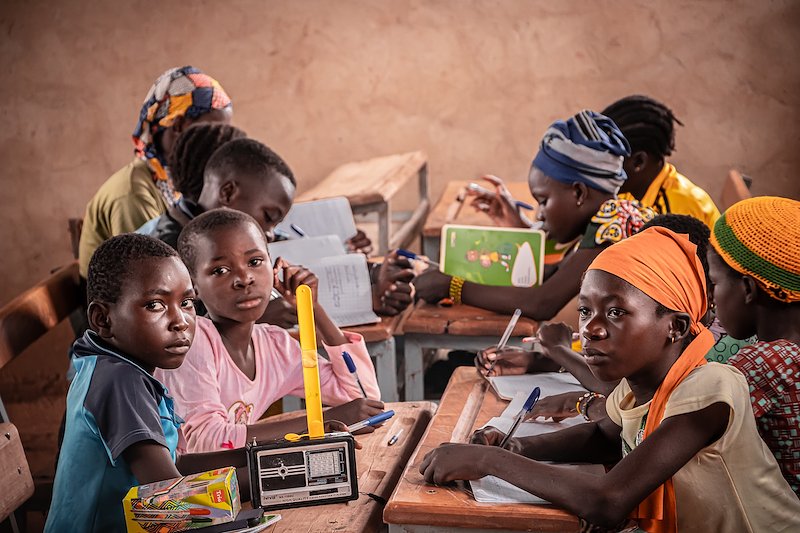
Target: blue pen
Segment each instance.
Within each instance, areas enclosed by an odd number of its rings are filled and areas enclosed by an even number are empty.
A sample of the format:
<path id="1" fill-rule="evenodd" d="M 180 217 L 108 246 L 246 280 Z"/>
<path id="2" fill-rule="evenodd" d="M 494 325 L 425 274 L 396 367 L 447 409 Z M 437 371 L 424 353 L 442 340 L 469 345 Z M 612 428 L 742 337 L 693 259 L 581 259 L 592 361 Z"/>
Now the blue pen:
<path id="1" fill-rule="evenodd" d="M 352 433 L 368 426 L 372 426 L 377 425 L 387 420 L 392 417 L 395 413 L 392 409 L 374 416 L 351 425 L 347 428 L 350 433 Z"/>
<path id="2" fill-rule="evenodd" d="M 531 211 L 532 211 L 536 208 L 527 203 L 522 201 L 516 200 L 515 205 L 519 208 L 525 209 Z"/>
<path id="3" fill-rule="evenodd" d="M 528 413 L 532 410 L 539 398 L 540 394 L 540 387 L 535 387 L 529 396 L 523 407 L 517 415 L 509 431 L 500 443 L 500 447 L 503 448 L 512 436 L 527 413 Z"/>
<path id="4" fill-rule="evenodd" d="M 426 258 L 421 257 L 414 253 L 404 249 L 397 249 L 396 252 L 399 256 L 408 258 L 408 259 L 424 261 L 433 266 L 439 266 L 439 263 Z"/>
<path id="5" fill-rule="evenodd" d="M 342 356 L 350 373 L 352 374 L 362 393 L 364 398 L 368 397 L 364 387 L 359 378 L 357 372 L 356 366 L 352 358 L 348 352 L 342 351 Z"/>
<path id="6" fill-rule="evenodd" d="M 306 237 L 306 234 L 300 227 L 293 223 L 290 223 L 290 228 L 301 237 Z"/>

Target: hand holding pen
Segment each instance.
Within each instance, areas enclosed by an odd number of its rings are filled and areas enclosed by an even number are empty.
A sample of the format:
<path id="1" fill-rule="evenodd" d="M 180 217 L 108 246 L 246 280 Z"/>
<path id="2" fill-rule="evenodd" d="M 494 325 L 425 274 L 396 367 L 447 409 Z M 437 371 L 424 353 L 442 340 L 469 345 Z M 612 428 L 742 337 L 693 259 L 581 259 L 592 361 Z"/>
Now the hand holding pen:
<path id="1" fill-rule="evenodd" d="M 499 445 L 500 448 L 504 448 L 508 443 L 510 438 L 512 438 L 518 427 L 525 417 L 533 408 L 539 399 L 541 391 L 539 387 L 534 387 L 531 393 L 522 408 L 517 414 L 511 427 Z"/>
<path id="2" fill-rule="evenodd" d="M 497 347 L 497 352 L 502 351 L 505 347 L 521 315 L 521 309 L 516 309 L 509 322 L 503 334 Z M 492 362 L 486 374 L 487 376 L 493 372 L 497 359 L 495 358 Z"/>
<path id="3" fill-rule="evenodd" d="M 526 228 L 530 227 L 530 221 L 522 215 L 521 209 L 533 208 L 532 206 L 514 199 L 510 192 L 501 179 L 492 175 L 485 175 L 480 177 L 494 186 L 494 191 L 485 188 L 475 183 L 471 183 L 467 188 L 467 194 L 474 197 L 470 204 L 478 211 L 484 213 L 490 217 L 496 225 L 506 227 L 519 227 Z"/>

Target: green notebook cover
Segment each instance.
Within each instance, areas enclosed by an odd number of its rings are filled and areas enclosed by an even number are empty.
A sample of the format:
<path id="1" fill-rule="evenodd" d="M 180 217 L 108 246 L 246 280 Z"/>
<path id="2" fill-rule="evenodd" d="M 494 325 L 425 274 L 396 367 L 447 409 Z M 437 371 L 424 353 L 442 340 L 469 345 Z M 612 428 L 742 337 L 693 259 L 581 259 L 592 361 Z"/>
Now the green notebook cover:
<path id="1" fill-rule="evenodd" d="M 445 225 L 441 234 L 440 263 L 442 271 L 447 274 L 459 276 L 469 281 L 486 285 L 528 287 L 541 285 L 544 265 L 545 233 L 540 230 L 475 226 Z"/>

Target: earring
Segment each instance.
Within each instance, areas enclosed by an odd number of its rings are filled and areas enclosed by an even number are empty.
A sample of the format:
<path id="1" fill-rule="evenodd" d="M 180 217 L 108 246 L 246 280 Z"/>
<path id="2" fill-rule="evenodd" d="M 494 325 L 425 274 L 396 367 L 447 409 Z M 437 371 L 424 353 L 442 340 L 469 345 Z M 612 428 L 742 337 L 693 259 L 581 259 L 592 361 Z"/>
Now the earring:
<path id="1" fill-rule="evenodd" d="M 673 334 L 670 334 L 669 338 L 671 343 L 675 343 L 677 339 L 677 336 Z"/>
<path id="2" fill-rule="evenodd" d="M 583 202 L 582 200 L 577 200 L 576 203 L 577 206 L 582 206 Z"/>

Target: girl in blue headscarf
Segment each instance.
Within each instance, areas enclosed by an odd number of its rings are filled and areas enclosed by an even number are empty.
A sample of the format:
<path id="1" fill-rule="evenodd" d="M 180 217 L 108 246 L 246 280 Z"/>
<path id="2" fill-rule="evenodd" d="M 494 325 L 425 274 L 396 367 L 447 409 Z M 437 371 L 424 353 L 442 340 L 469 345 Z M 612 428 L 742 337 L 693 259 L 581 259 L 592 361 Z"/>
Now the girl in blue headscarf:
<path id="1" fill-rule="evenodd" d="M 510 315 L 518 307 L 525 316 L 538 320 L 550 320 L 578 293 L 582 274 L 602 249 L 635 233 L 656 214 L 652 209 L 643 207 L 636 202 L 618 199 L 617 193 L 627 177 L 622 167 L 624 157 L 630 154 L 628 142 L 611 119 L 593 111 L 585 110 L 568 119 L 554 122 L 545 133 L 529 172 L 529 187 L 538 204 L 537 219 L 549 238 L 570 248 L 564 259 L 557 265 L 546 269 L 544 283 L 538 287 L 526 288 L 487 286 L 469 282 L 457 276 L 448 276 L 434 269 L 425 272 L 414 281 L 417 296 L 429 302 L 436 302 L 449 296 L 455 303 L 463 303 Z M 503 224 L 527 227 L 523 217 L 511 215 Z"/>

